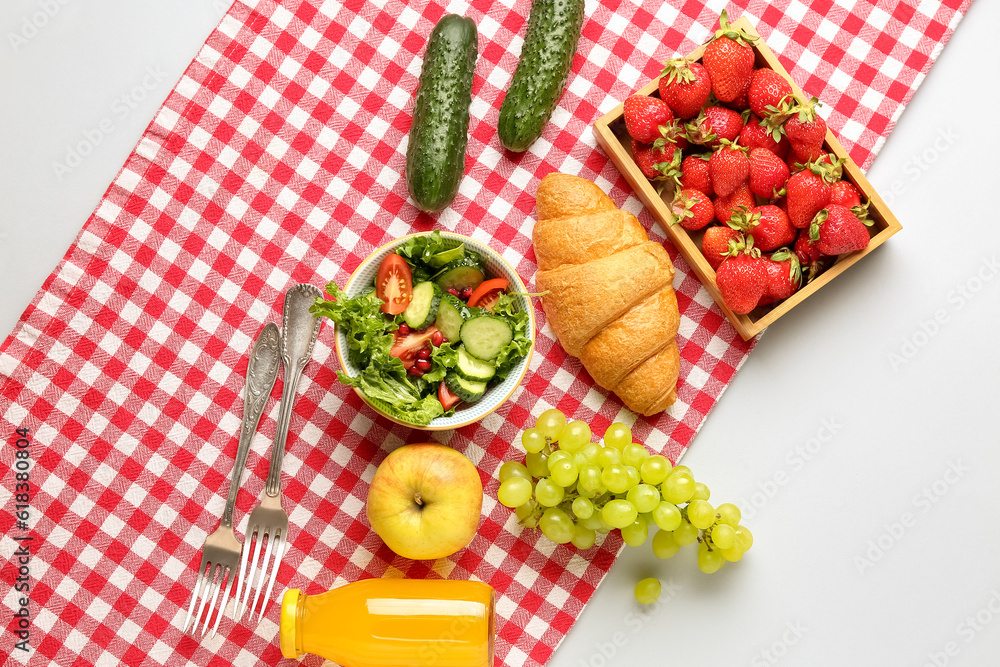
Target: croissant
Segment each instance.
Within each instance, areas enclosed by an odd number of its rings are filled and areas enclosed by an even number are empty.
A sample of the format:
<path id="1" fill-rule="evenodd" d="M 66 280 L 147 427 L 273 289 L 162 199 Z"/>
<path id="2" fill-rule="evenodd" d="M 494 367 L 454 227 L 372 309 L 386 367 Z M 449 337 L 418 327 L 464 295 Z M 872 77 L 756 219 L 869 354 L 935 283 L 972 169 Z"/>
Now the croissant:
<path id="1" fill-rule="evenodd" d="M 679 354 L 676 339 L 679 322 L 678 306 L 672 285 L 674 270 L 668 254 L 661 244 L 650 240 L 635 216 L 618 208 L 598 186 L 583 178 L 557 173 L 544 176 L 535 195 L 538 219 L 533 231 L 533 243 L 538 265 L 536 284 L 544 294 L 541 301 L 548 321 L 565 351 L 578 358 L 598 385 L 617 394 L 632 411 L 646 416 L 660 413 L 675 402 L 679 366 Z"/>

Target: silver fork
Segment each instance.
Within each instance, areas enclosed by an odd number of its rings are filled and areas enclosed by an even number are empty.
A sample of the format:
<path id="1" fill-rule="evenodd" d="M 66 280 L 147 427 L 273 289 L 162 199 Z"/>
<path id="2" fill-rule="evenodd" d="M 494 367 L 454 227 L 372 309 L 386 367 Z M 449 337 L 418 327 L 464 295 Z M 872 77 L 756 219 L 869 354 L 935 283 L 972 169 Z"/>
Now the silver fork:
<path id="1" fill-rule="evenodd" d="M 214 636 L 228 602 L 242 546 L 233 529 L 233 510 L 250 446 L 278 373 L 280 336 L 277 325 L 272 322 L 264 327 L 253 347 L 248 365 L 243 414 L 238 447 L 229 492 L 219 528 L 206 538 L 198 577 L 184 625 L 184 633 L 193 619 L 192 634 L 197 632 L 198 621 L 209 602 L 204 618 L 202 637 L 206 634 L 219 593 L 226 581 L 225 590 L 212 631 Z M 196 615 L 194 609 L 200 597 L 201 601 Z"/>
<path id="2" fill-rule="evenodd" d="M 266 486 L 259 505 L 250 515 L 245 533 L 245 544 L 240 561 L 234 618 L 240 619 L 248 610 L 252 623 L 254 610 L 264 593 L 257 622 L 263 617 L 287 543 L 288 516 L 281 504 L 281 469 L 293 404 L 302 372 L 310 360 L 322 321 L 309 313 L 309 307 L 323 294 L 317 287 L 300 283 L 289 290 L 284 299 L 281 356 L 285 370 L 277 429 Z M 247 605 L 256 584 L 256 590 L 252 604 Z M 258 560 L 265 540 L 266 548 L 262 559 Z M 253 555 L 249 557 L 251 540 L 254 541 Z"/>

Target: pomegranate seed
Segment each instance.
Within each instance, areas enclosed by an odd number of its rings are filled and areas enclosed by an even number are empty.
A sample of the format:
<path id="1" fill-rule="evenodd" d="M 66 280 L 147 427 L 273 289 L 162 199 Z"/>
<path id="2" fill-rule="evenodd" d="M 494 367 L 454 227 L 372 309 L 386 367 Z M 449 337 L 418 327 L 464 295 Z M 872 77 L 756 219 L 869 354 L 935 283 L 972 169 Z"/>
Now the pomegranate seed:
<path id="1" fill-rule="evenodd" d="M 431 341 L 434 346 L 441 346 L 445 340 L 442 333 L 439 331 L 437 331 L 432 334 Z"/>
<path id="2" fill-rule="evenodd" d="M 448 293 L 454 295 L 452 296 L 460 297 L 460 293 L 456 288 L 452 287 L 447 289 Z"/>
<path id="3" fill-rule="evenodd" d="M 426 347 L 421 349 L 417 353 L 417 359 L 429 359 L 431 356 L 431 349 Z"/>
<path id="4" fill-rule="evenodd" d="M 449 339 L 445 337 L 442 335 L 440 346 L 441 345 L 448 343 L 449 343 Z"/>
<path id="5" fill-rule="evenodd" d="M 401 323 L 398 328 L 398 333 L 402 336 L 407 336 L 410 332 L 410 327 L 405 323 Z"/>
<path id="6" fill-rule="evenodd" d="M 408 374 L 415 376 L 422 376 L 426 372 L 417 366 L 419 365 L 415 365 L 408 370 Z"/>
<path id="7" fill-rule="evenodd" d="M 471 297 L 474 291 L 472 287 L 467 287 L 462 290 L 460 295 L 462 299 L 467 300 Z"/>
<path id="8" fill-rule="evenodd" d="M 431 370 L 432 366 L 432 362 L 428 359 L 418 359 L 415 363 L 415 367 L 419 369 L 423 372 Z"/>

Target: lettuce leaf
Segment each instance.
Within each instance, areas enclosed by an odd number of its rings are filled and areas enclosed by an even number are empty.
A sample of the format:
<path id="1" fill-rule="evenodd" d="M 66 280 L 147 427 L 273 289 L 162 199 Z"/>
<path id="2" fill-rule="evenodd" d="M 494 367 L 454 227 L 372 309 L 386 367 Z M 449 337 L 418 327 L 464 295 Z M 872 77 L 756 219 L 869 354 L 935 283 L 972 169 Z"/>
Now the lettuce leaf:
<path id="1" fill-rule="evenodd" d="M 373 366 L 369 366 L 357 376 L 353 378 L 339 370 L 337 375 L 341 383 L 360 389 L 377 408 L 390 415 L 408 423 L 420 425 L 427 425 L 435 418 L 444 414 L 443 406 L 433 392 L 421 397 L 422 391 L 419 385 L 411 381 L 405 374 L 401 377 L 383 374 Z"/>

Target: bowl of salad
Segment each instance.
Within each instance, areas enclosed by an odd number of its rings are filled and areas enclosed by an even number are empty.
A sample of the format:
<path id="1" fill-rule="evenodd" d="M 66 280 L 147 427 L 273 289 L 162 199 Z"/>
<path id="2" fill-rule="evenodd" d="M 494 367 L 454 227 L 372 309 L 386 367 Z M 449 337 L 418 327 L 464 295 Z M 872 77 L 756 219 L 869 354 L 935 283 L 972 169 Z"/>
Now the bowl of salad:
<path id="1" fill-rule="evenodd" d="M 534 346 L 535 324 L 532 303 L 518 274 L 500 255 L 481 242 L 454 233 L 436 231 L 405 236 L 378 249 L 360 264 L 342 289 L 332 281 L 325 290 L 332 298 L 318 299 L 311 312 L 332 319 L 336 326 L 336 351 L 342 369 L 337 374 L 340 382 L 353 387 L 370 407 L 396 423 L 425 430 L 448 430 L 474 423 L 498 408 L 514 392 L 526 373 Z"/>

